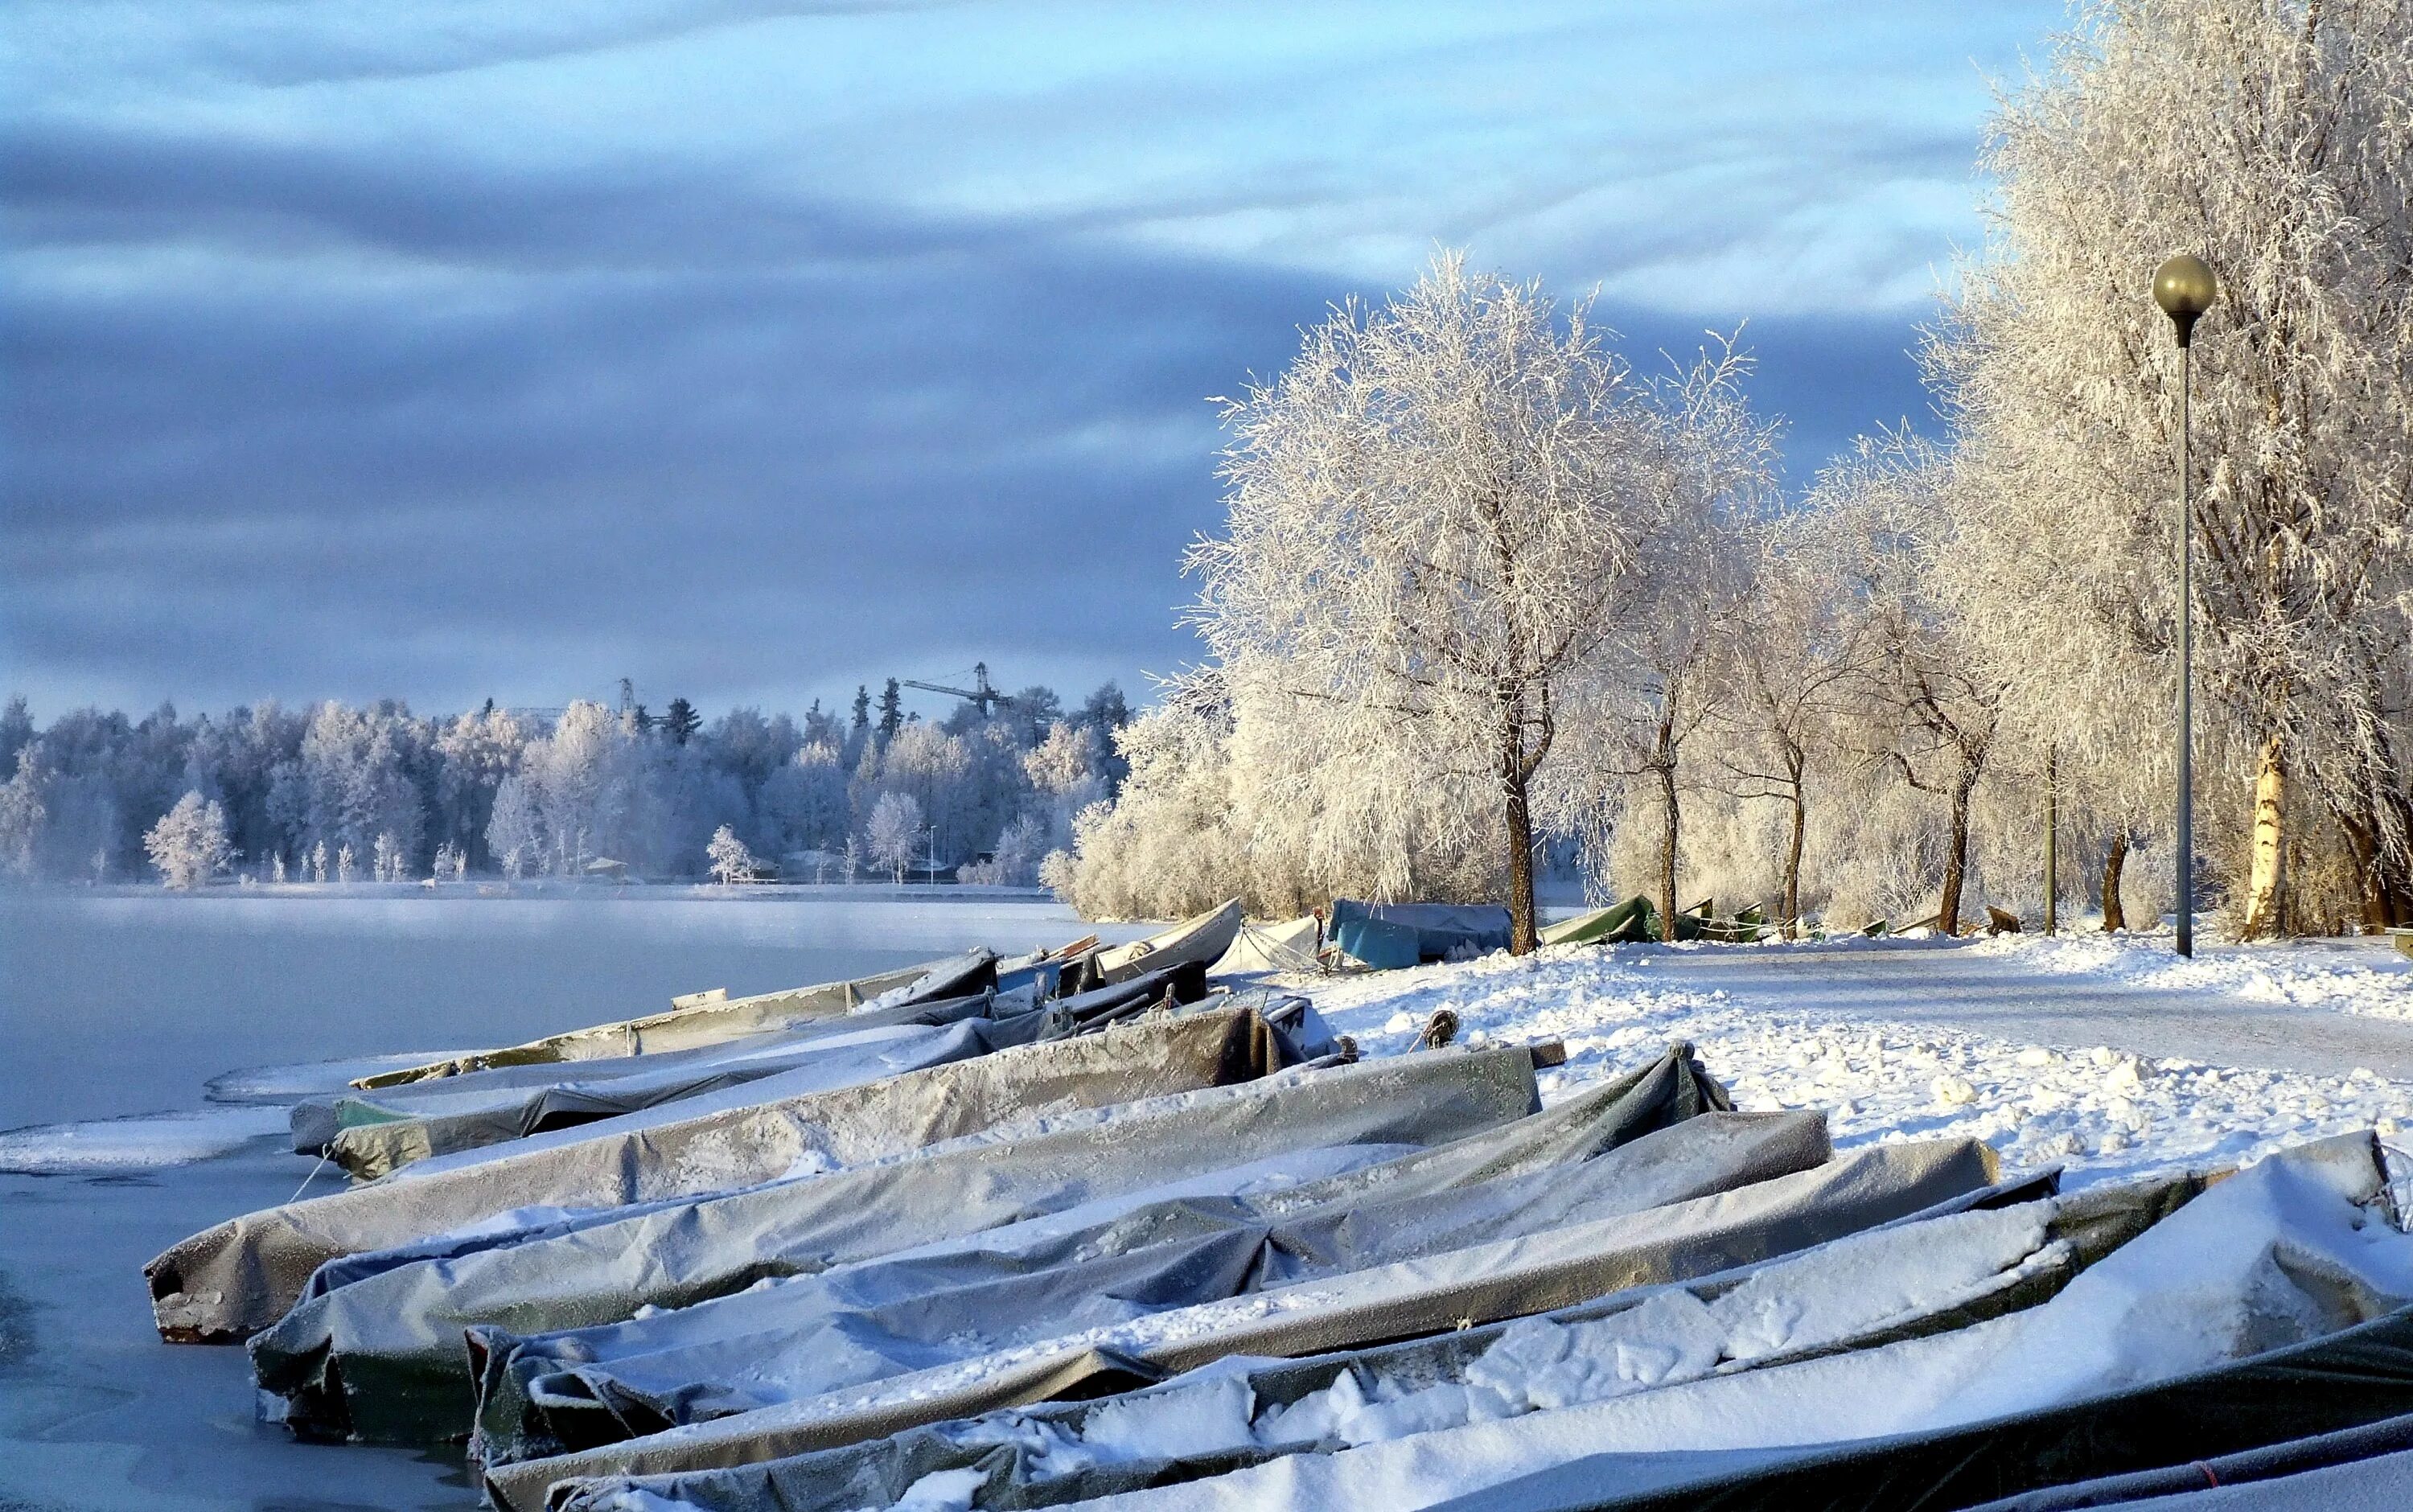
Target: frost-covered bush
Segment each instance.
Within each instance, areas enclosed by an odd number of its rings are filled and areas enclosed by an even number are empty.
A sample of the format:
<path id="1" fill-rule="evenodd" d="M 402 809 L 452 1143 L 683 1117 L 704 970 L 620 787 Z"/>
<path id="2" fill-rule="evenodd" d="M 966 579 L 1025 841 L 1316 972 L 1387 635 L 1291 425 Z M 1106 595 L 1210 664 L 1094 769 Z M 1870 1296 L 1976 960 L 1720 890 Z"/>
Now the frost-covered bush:
<path id="1" fill-rule="evenodd" d="M 223 808 L 215 799 L 205 800 L 198 791 L 187 792 L 144 836 L 146 852 L 168 888 L 188 889 L 205 884 L 210 879 L 228 867 L 237 853 L 230 841 Z"/>

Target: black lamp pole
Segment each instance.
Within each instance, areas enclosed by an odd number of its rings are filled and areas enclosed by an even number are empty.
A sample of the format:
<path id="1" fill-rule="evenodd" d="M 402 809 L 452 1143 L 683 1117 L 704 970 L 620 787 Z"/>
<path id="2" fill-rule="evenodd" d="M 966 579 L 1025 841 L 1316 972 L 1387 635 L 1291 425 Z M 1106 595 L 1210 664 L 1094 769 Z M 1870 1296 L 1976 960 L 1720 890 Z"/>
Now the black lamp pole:
<path id="1" fill-rule="evenodd" d="M 2198 258 L 2183 254 L 2167 259 L 2156 272 L 2153 285 L 2154 299 L 2175 326 L 2180 360 L 2179 467 L 2181 488 L 2179 527 L 2178 649 L 2179 653 L 2175 874 L 2177 953 L 2185 957 L 2193 955 L 2192 753 L 2192 577 L 2189 434 L 2191 336 L 2197 320 L 2217 299 L 2218 284 L 2211 268 Z"/>

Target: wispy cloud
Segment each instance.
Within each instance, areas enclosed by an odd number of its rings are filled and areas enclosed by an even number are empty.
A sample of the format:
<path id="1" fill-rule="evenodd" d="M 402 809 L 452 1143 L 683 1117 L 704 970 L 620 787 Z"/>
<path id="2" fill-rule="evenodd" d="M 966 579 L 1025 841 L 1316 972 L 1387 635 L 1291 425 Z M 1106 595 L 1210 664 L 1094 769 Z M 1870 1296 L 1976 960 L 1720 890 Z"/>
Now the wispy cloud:
<path id="1" fill-rule="evenodd" d="M 1829 7 L 1781 3 L 1502 7 L 759 5 L 352 7 L 24 1 L 6 22 L 0 271 L 6 678 L 46 703 L 403 692 L 432 707 L 495 694 L 542 703 L 620 675 L 711 702 L 839 695 L 858 680 L 988 660 L 1009 676 L 1084 684 L 1193 656 L 1172 624 L 1179 544 L 1216 519 L 1211 394 L 1281 364 L 1329 300 L 1395 287 L 1441 243 L 1573 292 L 1593 287 L 1642 352 L 1750 316 L 1768 403 L 1791 413 L 1797 474 L 1858 429 L 1921 405 L 1903 349 L 1952 244 L 1976 235 L 1968 175 L 1991 69 L 2058 18 L 2056 6 Z"/>

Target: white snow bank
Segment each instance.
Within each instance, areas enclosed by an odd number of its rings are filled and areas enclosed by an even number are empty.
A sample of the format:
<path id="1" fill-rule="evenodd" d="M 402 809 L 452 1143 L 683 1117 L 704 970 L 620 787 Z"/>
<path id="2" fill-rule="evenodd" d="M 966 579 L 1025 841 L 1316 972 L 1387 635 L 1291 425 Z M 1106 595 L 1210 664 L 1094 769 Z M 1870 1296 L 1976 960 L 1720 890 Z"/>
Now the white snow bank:
<path id="1" fill-rule="evenodd" d="M 2158 1381 L 2359 1323 L 2337 1299 L 2358 1292 L 2376 1309 L 2413 1302 L 2413 1239 L 2382 1218 L 2376 1173 L 2365 1149 L 2344 1140 L 2262 1163 L 2213 1189 L 2085 1272 L 2049 1303 L 1963 1329 L 1873 1349 L 1613 1394 L 1580 1405 L 1398 1435 L 1329 1455 L 1303 1454 L 1182 1486 L 1081 1504 L 1092 1507 L 1177 1509 L 1426 1505 L 1577 1458 L 1605 1453 L 1769 1448 L 1938 1430 Z M 1556 1362 L 1501 1361 L 1502 1381 L 1531 1395 Z"/>
<path id="2" fill-rule="evenodd" d="M 188 1164 L 229 1151 L 256 1138 L 287 1134 L 288 1113 L 282 1106 L 225 1106 L 187 1112 L 77 1123 L 39 1125 L 0 1133 L 0 1172 L 44 1175 L 94 1175 L 141 1171 Z"/>
<path id="3" fill-rule="evenodd" d="M 2325 941 L 2292 941 L 2258 945 L 2201 947 L 2193 958 L 2175 956 L 2164 937 L 2095 934 L 2004 935 L 1965 947 L 1978 954 L 2013 957 L 2032 969 L 2050 972 L 2089 974 L 2143 990 L 2220 994 L 2254 1001 L 2331 1009 L 2384 1017 L 2413 1019 L 2413 963 L 2375 940 L 2343 947 Z"/>
<path id="4" fill-rule="evenodd" d="M 2349 1075 L 2237 1069 L 2139 1058 L 2102 1046 L 2071 1051 L 1938 1027 L 1799 1010 L 1775 992 L 1742 997 L 1686 983 L 1684 956 L 1656 947 L 1554 947 L 1520 960 L 1507 956 L 1311 984 L 1320 1014 L 1370 1055 L 1403 1053 L 1437 1008 L 1457 1014 L 1464 1034 L 1502 1042 L 1562 1039 L 1570 1060 L 1541 1079 L 1545 1103 L 1556 1103 L 1615 1074 L 1672 1040 L 1690 1040 L 1743 1110 L 1826 1109 L 1839 1148 L 1890 1138 L 1959 1134 L 1988 1141 L 2012 1168 L 2066 1165 L 2069 1187 L 2184 1164 L 2242 1164 L 2295 1143 L 2370 1128 L 2391 1137 L 2413 1119 L 2413 1084 L 2358 1068 Z M 2118 1001 L 2106 994 L 2106 1037 L 2118 1037 Z"/>

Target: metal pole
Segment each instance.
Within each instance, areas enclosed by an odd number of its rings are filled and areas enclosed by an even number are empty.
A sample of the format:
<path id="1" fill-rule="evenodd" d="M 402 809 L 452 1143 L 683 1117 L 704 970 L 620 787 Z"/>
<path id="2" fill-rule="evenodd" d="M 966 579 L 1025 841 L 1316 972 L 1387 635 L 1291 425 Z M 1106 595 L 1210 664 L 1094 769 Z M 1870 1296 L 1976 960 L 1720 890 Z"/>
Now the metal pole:
<path id="1" fill-rule="evenodd" d="M 2179 564 L 2179 653 L 2176 845 L 2175 849 L 2176 950 L 2181 956 L 2192 956 L 2193 874 L 2192 852 L 2191 493 L 2190 449 L 2190 342 L 2181 341 L 2181 392 Z"/>
<path id="2" fill-rule="evenodd" d="M 2048 761 L 2045 814 L 2044 896 L 2044 932 L 2049 935 L 2057 933 L 2057 746 L 2049 750 Z"/>

